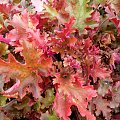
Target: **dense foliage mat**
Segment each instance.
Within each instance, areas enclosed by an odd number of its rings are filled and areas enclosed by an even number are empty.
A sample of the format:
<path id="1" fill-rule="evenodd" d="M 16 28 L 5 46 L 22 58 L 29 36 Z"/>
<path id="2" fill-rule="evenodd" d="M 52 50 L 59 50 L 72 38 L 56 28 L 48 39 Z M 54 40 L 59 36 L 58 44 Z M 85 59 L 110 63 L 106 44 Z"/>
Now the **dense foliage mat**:
<path id="1" fill-rule="evenodd" d="M 3 120 L 120 120 L 120 1 L 118 0 L 0 0 L 0 119 Z"/>

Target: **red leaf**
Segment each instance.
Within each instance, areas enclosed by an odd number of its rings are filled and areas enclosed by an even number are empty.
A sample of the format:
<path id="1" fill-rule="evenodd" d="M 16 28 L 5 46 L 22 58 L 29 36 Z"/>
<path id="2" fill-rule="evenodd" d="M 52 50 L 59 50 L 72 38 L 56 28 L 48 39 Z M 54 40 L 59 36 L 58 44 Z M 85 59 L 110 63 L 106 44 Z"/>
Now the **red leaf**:
<path id="1" fill-rule="evenodd" d="M 68 116 L 70 116 L 71 113 L 70 108 L 73 105 L 77 106 L 79 111 L 82 116 L 86 116 L 87 120 L 95 120 L 94 114 L 93 116 L 87 109 L 88 102 L 93 98 L 91 97 L 96 97 L 96 91 L 92 89 L 94 88 L 91 86 L 82 86 L 82 82 L 81 85 L 78 83 L 77 84 L 75 78 L 77 78 L 76 75 L 70 75 L 70 73 L 68 73 L 64 72 L 66 73 L 57 74 L 55 80 L 54 78 L 54 83 L 58 84 L 57 93 L 54 104 L 54 108 L 59 116 L 59 117 L 64 119 L 65 120 L 70 120 Z M 78 78 L 79 80 L 78 81 L 80 82 L 80 79 Z"/>
<path id="2" fill-rule="evenodd" d="M 113 71 L 108 70 L 110 69 L 106 70 L 108 69 L 102 66 L 101 65 L 101 60 L 100 59 L 94 63 L 93 68 L 91 68 L 90 74 L 93 78 L 94 82 L 98 81 L 97 80 L 97 78 L 104 79 L 105 81 L 106 78 L 110 78 L 111 72 Z"/>
<path id="3" fill-rule="evenodd" d="M 13 5 L 11 4 L 7 4 L 9 3 L 5 4 L 0 4 L 0 12 L 5 14 L 9 15 L 12 9 Z"/>

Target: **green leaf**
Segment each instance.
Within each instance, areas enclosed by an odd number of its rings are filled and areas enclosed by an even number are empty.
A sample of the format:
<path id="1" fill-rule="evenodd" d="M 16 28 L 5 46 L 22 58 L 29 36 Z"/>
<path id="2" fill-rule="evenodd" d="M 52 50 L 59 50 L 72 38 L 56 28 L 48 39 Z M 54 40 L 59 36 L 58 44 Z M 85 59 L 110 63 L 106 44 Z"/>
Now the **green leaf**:
<path id="1" fill-rule="evenodd" d="M 106 0 L 96 0 L 96 3 L 100 4 L 104 2 Z"/>
<path id="2" fill-rule="evenodd" d="M 41 114 L 41 118 L 39 119 L 44 120 L 59 120 L 59 119 L 54 111 L 53 114 L 50 114 L 47 110 L 46 113 Z"/>
<path id="3" fill-rule="evenodd" d="M 46 90 L 45 94 L 45 98 L 41 96 L 40 99 L 40 101 L 42 105 L 41 104 L 41 109 L 48 108 L 49 108 L 50 104 L 51 106 L 52 104 L 53 103 L 55 98 L 54 93 L 54 89 L 53 88 L 51 89 Z"/>
<path id="4" fill-rule="evenodd" d="M 0 106 L 4 106 L 6 103 L 7 97 L 5 97 L 1 95 L 0 96 Z"/>
<path id="5" fill-rule="evenodd" d="M 50 6 L 44 5 L 45 8 L 48 13 L 49 13 L 54 17 L 58 15 L 57 11 L 55 10 L 57 9 L 55 9 Z"/>
<path id="6" fill-rule="evenodd" d="M 0 42 L 0 56 L 5 55 L 9 53 L 8 46 L 8 45 L 2 42 Z"/>
<path id="7" fill-rule="evenodd" d="M 69 16 L 74 16 L 76 19 L 76 21 L 73 27 L 75 27 L 81 30 L 83 30 L 86 25 L 87 25 L 86 22 L 86 18 L 92 17 L 91 16 L 92 11 L 93 12 L 91 7 L 88 7 L 88 4 L 89 0 L 74 0 L 76 1 L 72 0 L 68 0 L 68 5 L 69 5 L 66 10 L 67 10 L 67 12 L 71 15 Z"/>
<path id="8" fill-rule="evenodd" d="M 48 120 L 59 120 L 55 113 L 55 111 L 52 115 L 48 115 Z"/>

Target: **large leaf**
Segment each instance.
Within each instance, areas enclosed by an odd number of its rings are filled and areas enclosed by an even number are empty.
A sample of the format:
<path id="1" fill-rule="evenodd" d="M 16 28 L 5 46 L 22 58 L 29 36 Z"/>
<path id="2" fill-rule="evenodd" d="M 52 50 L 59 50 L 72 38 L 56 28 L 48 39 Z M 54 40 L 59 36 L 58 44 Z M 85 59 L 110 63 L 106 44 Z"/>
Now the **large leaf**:
<path id="1" fill-rule="evenodd" d="M 6 62 L 0 59 L 0 74 L 5 75 L 5 82 L 7 82 L 11 79 L 9 78 L 16 80 L 16 82 L 12 87 L 7 90 L 1 93 L 9 95 L 18 94 L 22 98 L 26 93 L 25 87 L 27 87 L 29 86 L 28 92 L 32 92 L 34 97 L 37 98 L 40 96 L 40 89 L 38 83 L 43 81 L 42 80 L 40 76 L 41 75 L 45 75 L 46 77 L 49 73 L 49 69 L 51 65 L 51 59 L 46 57 L 45 57 L 43 53 L 37 49 L 36 50 L 32 44 L 28 42 L 24 42 L 23 45 L 23 49 L 22 54 L 24 58 L 25 62 L 25 64 L 23 64 L 17 61 L 16 60 L 12 54 L 9 54 L 8 61 L 10 62 Z"/>
<path id="2" fill-rule="evenodd" d="M 110 104 L 110 102 L 105 99 L 104 99 L 100 96 L 96 96 L 98 97 L 94 99 L 93 102 L 96 106 L 97 111 L 95 112 L 97 116 L 101 114 L 102 111 L 103 116 L 107 119 L 109 120 L 111 116 L 111 112 L 110 114 L 111 110 L 109 106 Z M 99 101 L 99 102 L 98 103 L 98 101 Z"/>
<path id="3" fill-rule="evenodd" d="M 68 22 L 71 17 L 74 17 L 76 20 L 75 24 L 72 26 L 75 28 L 77 28 L 81 30 L 82 31 L 83 31 L 85 27 L 91 27 L 93 28 L 98 26 L 99 25 L 95 23 L 99 23 L 100 17 L 99 12 L 95 11 L 93 11 L 91 6 L 89 4 L 90 0 L 68 0 L 64 1 L 62 0 L 58 1 L 54 0 L 56 1 L 50 2 L 52 4 L 49 4 L 45 5 L 46 12 L 50 14 L 54 19 L 55 16 L 58 20 L 58 22 L 64 24 L 67 20 Z"/>
<path id="4" fill-rule="evenodd" d="M 86 18 L 92 17 L 91 16 L 92 11 L 93 13 L 92 8 L 88 7 L 88 4 L 89 0 L 68 0 L 68 7 L 66 8 L 67 12 L 69 12 L 70 15 L 75 17 L 76 19 L 76 21 L 74 25 L 75 28 L 78 28 L 83 30 L 86 25 L 87 27 Z"/>
<path id="5" fill-rule="evenodd" d="M 120 102 L 120 81 L 118 81 L 115 85 L 112 90 L 112 101 L 110 102 L 110 106 L 111 108 L 115 108 L 119 106 Z"/>
<path id="6" fill-rule="evenodd" d="M 70 109 L 72 105 L 73 105 L 77 106 L 79 111 L 82 116 L 86 116 L 87 120 L 95 120 L 94 114 L 93 116 L 90 112 L 90 111 L 87 110 L 88 102 L 93 98 L 91 97 L 96 97 L 96 92 L 93 88 L 92 86 L 83 86 L 79 78 L 78 77 L 76 81 L 76 77 L 78 76 L 74 75 L 69 75 L 71 74 L 64 72 L 66 73 L 63 73 L 57 74 L 55 79 L 54 80 L 54 84 L 56 83 L 58 86 L 57 92 L 54 104 L 54 108 L 59 117 L 64 119 L 65 120 L 70 120 L 69 116 L 71 115 L 71 109 Z"/>

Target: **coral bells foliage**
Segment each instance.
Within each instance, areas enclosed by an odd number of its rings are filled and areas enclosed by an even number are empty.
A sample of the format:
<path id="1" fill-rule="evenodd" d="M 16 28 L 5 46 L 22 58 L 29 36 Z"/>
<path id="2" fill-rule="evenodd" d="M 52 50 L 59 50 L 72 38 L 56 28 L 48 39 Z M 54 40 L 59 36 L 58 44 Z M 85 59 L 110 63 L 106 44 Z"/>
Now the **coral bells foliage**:
<path id="1" fill-rule="evenodd" d="M 120 95 L 119 91 L 120 85 L 120 17 L 120 4 L 119 0 L 1 0 L 0 3 L 0 115 L 2 120 L 8 119 L 9 120 L 21 120 L 23 119 L 34 120 L 79 120 L 83 119 L 90 120 L 95 120 L 99 119 L 106 120 L 119 120 L 120 106 Z"/>
<path id="2" fill-rule="evenodd" d="M 53 106 L 60 118 L 62 118 L 66 120 L 70 120 L 69 119 L 68 115 L 69 117 L 71 113 L 70 107 L 73 105 L 75 105 L 79 108 L 78 109 L 82 116 L 87 116 L 85 117 L 89 120 L 91 119 L 93 120 L 96 118 L 92 115 L 91 115 L 90 111 L 87 110 L 88 102 L 93 98 L 91 97 L 96 97 L 96 95 L 97 95 L 95 90 L 93 90 L 93 86 L 89 85 L 87 86 L 83 86 L 83 84 L 81 80 L 77 74 L 73 74 L 65 67 L 66 68 L 62 68 L 61 72 L 56 74 L 55 77 L 56 77 L 53 82 L 55 84 L 57 84 L 57 89 L 55 101 Z"/>

